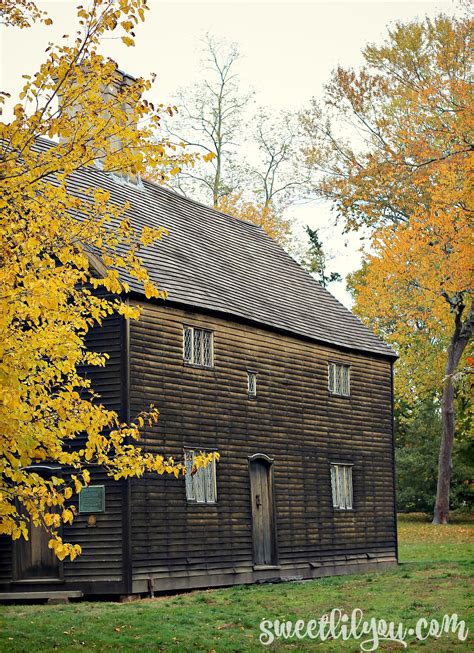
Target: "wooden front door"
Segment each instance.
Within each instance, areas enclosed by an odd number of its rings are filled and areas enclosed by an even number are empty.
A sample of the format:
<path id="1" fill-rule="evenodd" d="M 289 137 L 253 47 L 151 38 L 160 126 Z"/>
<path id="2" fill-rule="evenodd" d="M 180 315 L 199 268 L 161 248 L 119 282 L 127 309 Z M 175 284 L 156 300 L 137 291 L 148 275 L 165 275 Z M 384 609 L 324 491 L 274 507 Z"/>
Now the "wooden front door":
<path id="1" fill-rule="evenodd" d="M 29 529 L 29 539 L 27 541 L 22 538 L 15 542 L 15 556 L 16 580 L 60 579 L 60 562 L 48 545 L 50 537 L 46 530 L 41 526 L 35 527 L 30 522 Z"/>
<path id="2" fill-rule="evenodd" d="M 252 508 L 252 520 L 254 561 L 254 565 L 276 565 L 276 549 L 275 526 L 272 485 L 272 461 L 266 457 L 252 457 L 249 462 L 250 476 L 250 485 Z"/>

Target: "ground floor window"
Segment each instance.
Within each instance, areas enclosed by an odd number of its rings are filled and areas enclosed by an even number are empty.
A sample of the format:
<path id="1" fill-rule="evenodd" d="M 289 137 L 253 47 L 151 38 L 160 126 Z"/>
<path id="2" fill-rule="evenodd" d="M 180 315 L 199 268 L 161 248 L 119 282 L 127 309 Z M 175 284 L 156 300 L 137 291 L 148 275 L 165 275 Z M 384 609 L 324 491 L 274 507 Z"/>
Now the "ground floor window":
<path id="1" fill-rule="evenodd" d="M 331 475 L 332 496 L 333 500 L 333 507 L 342 510 L 349 510 L 353 508 L 353 492 L 352 469 L 352 465 L 339 463 L 331 463 L 330 467 Z"/>
<path id="2" fill-rule="evenodd" d="M 195 464 L 195 457 L 201 453 L 201 451 L 186 449 L 184 453 L 186 472 L 186 497 L 188 501 L 199 503 L 217 503 L 216 460 L 215 458 L 204 467 L 196 469 Z"/>

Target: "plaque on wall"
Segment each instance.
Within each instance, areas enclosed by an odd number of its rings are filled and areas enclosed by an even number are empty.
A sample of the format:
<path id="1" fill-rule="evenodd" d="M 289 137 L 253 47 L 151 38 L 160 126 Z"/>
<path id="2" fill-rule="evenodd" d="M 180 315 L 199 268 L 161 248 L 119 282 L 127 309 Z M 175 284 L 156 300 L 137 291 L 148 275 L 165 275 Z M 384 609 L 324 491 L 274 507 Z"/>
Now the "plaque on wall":
<path id="1" fill-rule="evenodd" d="M 105 485 L 96 485 L 92 486 L 84 487 L 79 494 L 79 514 L 92 513 L 101 513 L 105 511 Z"/>

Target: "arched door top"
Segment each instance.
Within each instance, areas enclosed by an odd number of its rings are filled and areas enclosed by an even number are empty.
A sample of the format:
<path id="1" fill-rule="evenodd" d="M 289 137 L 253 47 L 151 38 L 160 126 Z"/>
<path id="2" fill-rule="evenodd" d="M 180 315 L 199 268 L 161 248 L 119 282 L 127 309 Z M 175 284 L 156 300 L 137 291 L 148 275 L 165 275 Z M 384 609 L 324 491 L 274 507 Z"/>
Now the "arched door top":
<path id="1" fill-rule="evenodd" d="M 259 461 L 264 462 L 269 465 L 273 464 L 274 463 L 274 459 L 263 453 L 258 453 L 248 457 L 249 462 Z"/>

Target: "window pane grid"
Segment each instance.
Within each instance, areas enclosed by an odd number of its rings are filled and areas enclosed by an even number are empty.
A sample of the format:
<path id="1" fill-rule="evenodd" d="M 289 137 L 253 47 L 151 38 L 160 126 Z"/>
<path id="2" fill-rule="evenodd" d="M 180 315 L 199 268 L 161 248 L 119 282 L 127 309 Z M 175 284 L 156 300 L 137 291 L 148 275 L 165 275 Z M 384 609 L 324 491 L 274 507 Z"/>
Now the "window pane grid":
<path id="1" fill-rule="evenodd" d="M 213 367 L 213 335 L 212 331 L 202 329 L 198 328 L 185 326 L 183 329 L 183 360 L 188 363 L 205 367 Z"/>
<path id="2" fill-rule="evenodd" d="M 213 360 L 212 356 L 213 348 L 213 336 L 212 332 L 208 331 L 203 331 L 203 365 L 209 367 L 213 366 Z"/>
<path id="3" fill-rule="evenodd" d="M 193 480 L 192 472 L 194 453 L 191 451 L 185 451 L 184 457 L 185 461 L 186 473 L 185 479 L 186 489 L 186 496 L 188 500 L 194 500 L 195 498 Z"/>
<path id="4" fill-rule="evenodd" d="M 184 327 L 183 334 L 183 357 L 186 362 L 192 362 L 193 356 L 193 344 L 192 329 L 188 327 Z"/>
<path id="5" fill-rule="evenodd" d="M 254 372 L 248 372 L 247 374 L 248 388 L 248 394 L 252 396 L 256 396 L 256 373 Z"/>
<path id="6" fill-rule="evenodd" d="M 332 491 L 333 507 L 343 510 L 351 510 L 353 506 L 352 465 L 336 464 L 331 464 L 330 472 L 331 474 L 331 487 Z"/>
<path id="7" fill-rule="evenodd" d="M 194 343 L 193 362 L 196 364 L 202 364 L 202 331 L 194 328 L 193 333 L 193 345 Z"/>
<path id="8" fill-rule="evenodd" d="M 194 501 L 197 503 L 215 503 L 217 499 L 216 470 L 216 463 L 215 459 L 208 463 L 205 467 L 201 467 L 193 472 L 193 468 L 195 456 L 195 452 L 191 450 L 185 450 L 184 456 L 186 471 L 185 481 L 186 491 L 186 497 L 188 501 Z"/>
<path id="9" fill-rule="evenodd" d="M 344 396 L 350 396 L 350 367 L 347 365 L 328 363 L 328 388 L 331 393 Z"/>
<path id="10" fill-rule="evenodd" d="M 333 363 L 329 363 L 328 368 L 329 386 L 329 390 L 334 393 L 334 370 L 335 366 Z"/>

